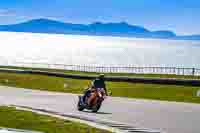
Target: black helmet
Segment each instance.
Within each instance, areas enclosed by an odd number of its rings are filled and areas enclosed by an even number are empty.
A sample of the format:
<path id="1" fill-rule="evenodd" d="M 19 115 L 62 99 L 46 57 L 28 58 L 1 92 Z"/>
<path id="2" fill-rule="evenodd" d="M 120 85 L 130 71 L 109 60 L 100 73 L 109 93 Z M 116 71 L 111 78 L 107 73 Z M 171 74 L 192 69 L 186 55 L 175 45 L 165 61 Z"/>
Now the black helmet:
<path id="1" fill-rule="evenodd" d="M 100 74 L 98 78 L 100 79 L 104 79 L 104 74 Z"/>

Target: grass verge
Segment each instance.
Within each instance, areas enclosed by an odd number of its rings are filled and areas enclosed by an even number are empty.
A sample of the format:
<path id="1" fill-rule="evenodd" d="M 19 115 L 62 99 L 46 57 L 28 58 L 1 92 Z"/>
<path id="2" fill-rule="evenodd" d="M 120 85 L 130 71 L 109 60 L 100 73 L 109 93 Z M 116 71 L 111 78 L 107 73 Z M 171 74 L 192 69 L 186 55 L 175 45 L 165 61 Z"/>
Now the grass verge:
<path id="1" fill-rule="evenodd" d="M 149 99 L 160 100 L 172 101 L 183 102 L 200 103 L 200 98 L 195 95 L 199 88 L 197 87 L 183 86 L 169 85 L 147 84 L 138 83 L 116 82 L 106 82 L 108 90 L 112 91 L 112 96 L 122 97 L 135 98 Z M 1 72 L 0 75 L 0 85 L 10 86 L 24 88 L 36 89 L 41 90 L 54 91 L 59 92 L 74 93 L 78 94 L 83 92 L 84 88 L 87 88 L 90 84 L 91 81 L 87 80 L 72 79 L 68 78 L 52 77 L 40 75 L 32 74 L 18 74 Z"/>
<path id="2" fill-rule="evenodd" d="M 39 115 L 35 113 L 27 111 L 16 110 L 15 108 L 11 107 L 0 106 L 0 127 L 11 128 L 21 129 L 39 131 L 45 133 L 110 133 L 107 131 L 98 129 L 82 124 L 56 118 L 44 115 Z"/>

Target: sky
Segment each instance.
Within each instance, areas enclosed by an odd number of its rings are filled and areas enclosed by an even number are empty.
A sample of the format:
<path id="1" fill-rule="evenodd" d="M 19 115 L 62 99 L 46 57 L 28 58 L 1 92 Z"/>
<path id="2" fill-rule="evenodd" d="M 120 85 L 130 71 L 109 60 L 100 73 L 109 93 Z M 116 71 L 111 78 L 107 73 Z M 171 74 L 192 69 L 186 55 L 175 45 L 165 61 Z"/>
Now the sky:
<path id="1" fill-rule="evenodd" d="M 121 22 L 121 21 L 130 23 L 130 24 L 143 26 L 150 30 L 171 30 L 179 34 L 200 34 L 200 0 L 0 0 L 0 25 L 17 23 L 32 19 L 43 18 L 58 20 L 65 22 L 80 23 L 90 23 L 99 21 L 104 22 Z"/>

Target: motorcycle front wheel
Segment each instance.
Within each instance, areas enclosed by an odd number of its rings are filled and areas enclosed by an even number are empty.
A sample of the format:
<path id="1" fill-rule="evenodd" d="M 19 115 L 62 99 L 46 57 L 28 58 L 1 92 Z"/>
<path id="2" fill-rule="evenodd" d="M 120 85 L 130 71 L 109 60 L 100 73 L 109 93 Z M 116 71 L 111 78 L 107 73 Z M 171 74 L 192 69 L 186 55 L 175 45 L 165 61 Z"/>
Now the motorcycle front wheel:
<path id="1" fill-rule="evenodd" d="M 96 111 L 97 113 L 100 108 L 102 104 L 102 101 L 104 100 L 99 100 L 95 106 L 93 107 L 92 112 L 96 113 Z"/>
<path id="2" fill-rule="evenodd" d="M 79 111 L 83 111 L 84 109 L 84 107 L 81 102 L 81 101 L 80 97 L 81 98 L 80 96 L 77 104 L 77 108 Z"/>

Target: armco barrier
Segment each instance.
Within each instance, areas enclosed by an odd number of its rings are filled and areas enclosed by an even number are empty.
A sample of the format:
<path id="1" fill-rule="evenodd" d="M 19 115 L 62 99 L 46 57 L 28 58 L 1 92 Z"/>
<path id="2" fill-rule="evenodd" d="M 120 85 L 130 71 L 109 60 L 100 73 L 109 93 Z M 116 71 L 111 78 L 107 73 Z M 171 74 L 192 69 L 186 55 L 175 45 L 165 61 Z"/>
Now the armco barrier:
<path id="1" fill-rule="evenodd" d="M 105 79 L 106 81 L 123 82 L 141 83 L 154 84 L 162 84 L 175 85 L 179 85 L 196 86 L 200 86 L 200 80 L 181 79 L 167 78 L 150 78 L 134 77 L 116 76 L 106 76 Z M 96 78 L 96 76 L 82 75 L 73 74 L 69 74 L 54 72 L 43 71 L 35 70 L 30 70 L 12 69 L 8 69 L 0 68 L 0 72 L 16 73 L 23 74 L 36 74 L 50 76 L 60 77 L 67 78 L 80 79 L 84 79 L 91 80 Z"/>

